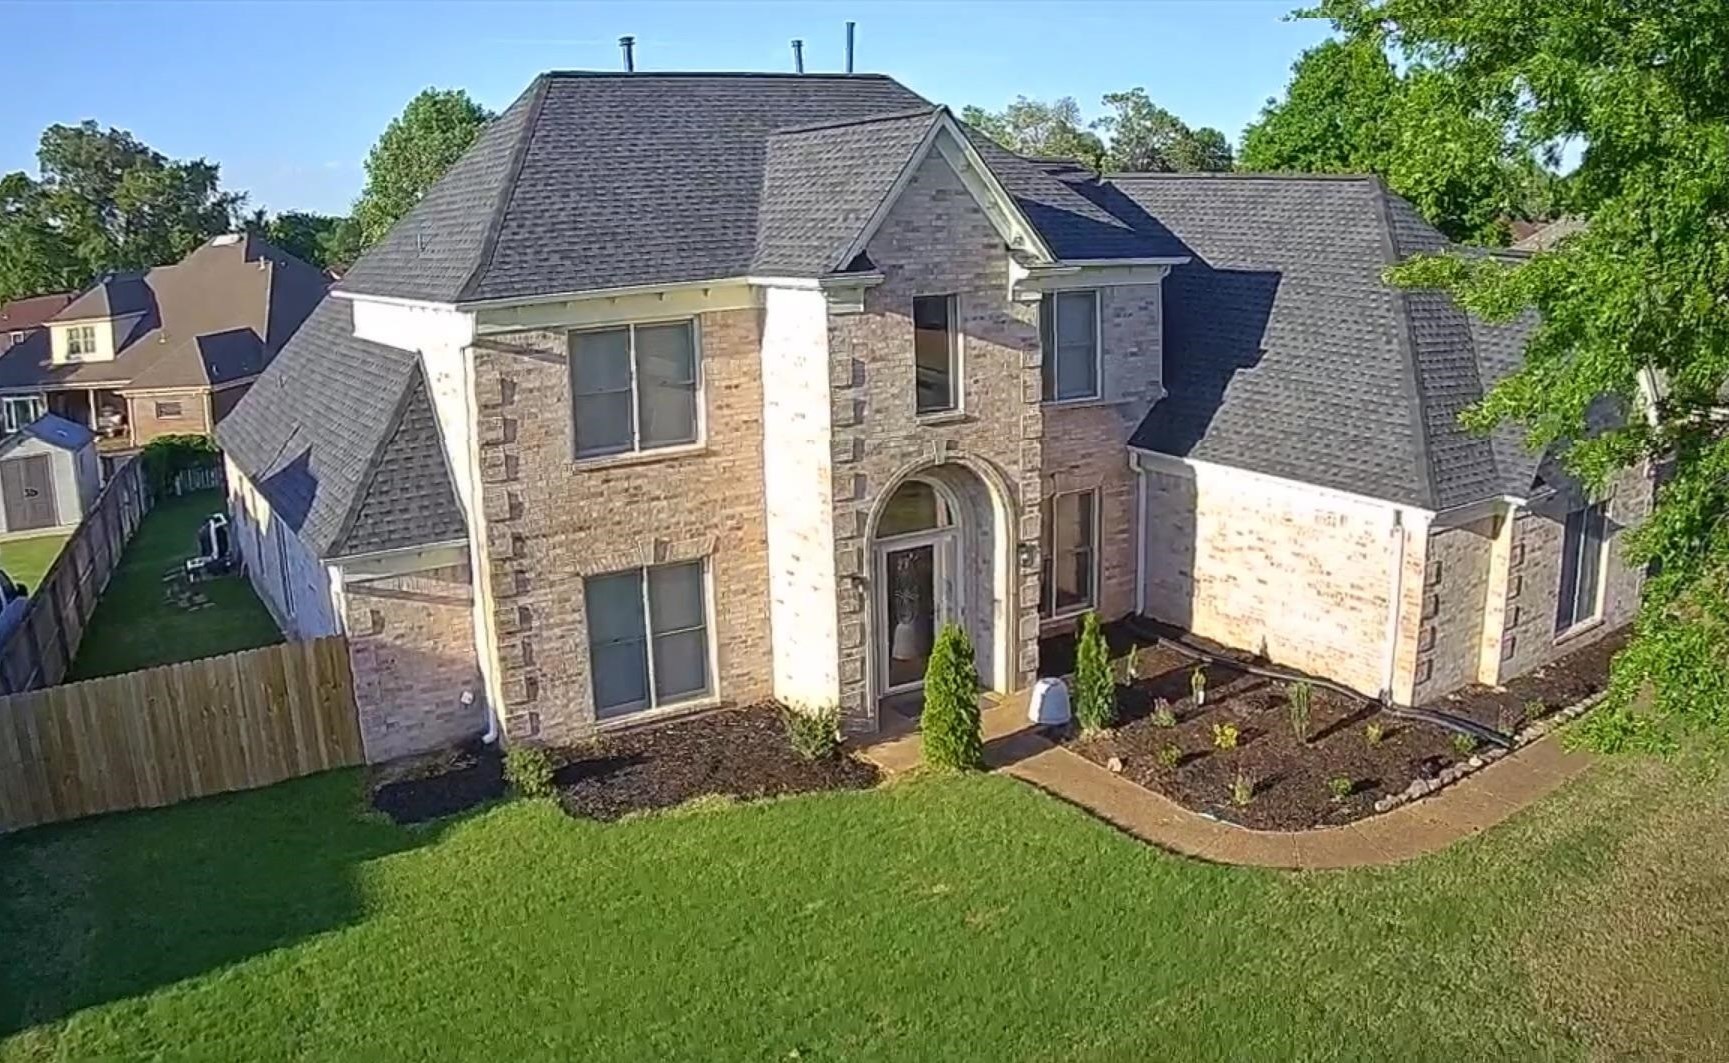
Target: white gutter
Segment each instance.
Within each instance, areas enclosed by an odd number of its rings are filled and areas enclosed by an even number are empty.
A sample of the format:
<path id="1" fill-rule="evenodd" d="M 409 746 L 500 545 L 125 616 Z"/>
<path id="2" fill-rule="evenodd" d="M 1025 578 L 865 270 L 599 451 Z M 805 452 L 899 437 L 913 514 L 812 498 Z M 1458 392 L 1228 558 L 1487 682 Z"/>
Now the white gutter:
<path id="1" fill-rule="evenodd" d="M 1385 641 L 1382 696 L 1388 703 L 1392 702 L 1397 659 L 1397 648 L 1403 587 L 1403 572 L 1406 550 L 1406 538 L 1402 510 L 1394 509 L 1390 533 L 1395 542 L 1393 553 L 1394 561 L 1390 575 L 1389 598 Z"/>
<path id="2" fill-rule="evenodd" d="M 1135 455 L 1132 451 L 1129 458 L 1130 468 L 1136 479 L 1136 534 L 1134 538 L 1136 552 L 1135 567 L 1135 613 L 1140 616 L 1146 615 L 1145 567 L 1147 542 L 1148 499 L 1146 477 Z"/>

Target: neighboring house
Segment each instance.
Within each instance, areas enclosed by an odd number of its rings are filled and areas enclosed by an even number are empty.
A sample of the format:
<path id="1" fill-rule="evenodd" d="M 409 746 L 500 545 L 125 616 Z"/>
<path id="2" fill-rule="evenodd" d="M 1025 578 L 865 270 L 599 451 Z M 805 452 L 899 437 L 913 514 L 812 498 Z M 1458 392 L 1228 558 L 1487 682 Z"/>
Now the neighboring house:
<path id="1" fill-rule="evenodd" d="M 137 447 L 163 434 L 209 434 L 325 293 L 329 283 L 320 271 L 250 234 L 230 234 L 210 239 L 178 263 L 141 272 L 107 275 L 42 319 L 41 325 L 0 350 L 0 430 L 12 433 L 47 411 L 89 427 L 115 448 Z"/>
<path id="2" fill-rule="evenodd" d="M 0 440 L 0 533 L 17 534 L 79 525 L 102 485 L 94 433 L 85 427 L 52 414 L 45 414 Z"/>
<path id="3" fill-rule="evenodd" d="M 917 689 L 937 624 L 950 619 L 970 632 L 985 686 L 1013 692 L 1037 675 L 1040 640 L 1091 608 L 1110 618 L 1139 611 L 1404 703 L 1523 672 L 1628 616 L 1640 583 L 1608 545 L 1645 512 L 1651 488 L 1635 475 L 1599 506 L 1505 432 L 1483 440 L 1458 429 L 1456 414 L 1517 363 L 1527 327 L 1473 323 L 1439 294 L 1392 290 L 1380 272 L 1406 253 L 1443 247 L 1440 236 L 1375 179 L 1161 175 L 1098 179 L 1069 164 L 1015 157 L 883 76 L 584 74 L 543 75 L 331 294 L 216 434 L 228 457 L 237 535 L 255 584 L 292 635 L 347 633 L 369 758 L 382 759 L 478 733 L 493 715 L 512 738 L 557 742 L 713 706 L 767 699 L 838 706 L 849 730 L 875 730 L 884 705 Z"/>
<path id="4" fill-rule="evenodd" d="M 71 302 L 77 293 L 59 293 L 22 298 L 0 304 L 0 355 L 9 348 L 21 343 L 44 327 L 45 322 Z"/>

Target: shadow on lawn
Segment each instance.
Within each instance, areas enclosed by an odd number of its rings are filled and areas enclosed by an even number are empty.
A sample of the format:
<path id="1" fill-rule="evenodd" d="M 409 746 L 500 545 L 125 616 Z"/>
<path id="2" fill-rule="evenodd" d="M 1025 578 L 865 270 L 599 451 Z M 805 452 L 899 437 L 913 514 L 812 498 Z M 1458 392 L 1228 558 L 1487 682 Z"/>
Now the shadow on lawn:
<path id="1" fill-rule="evenodd" d="M 0 937 L 7 955 L 0 967 L 0 1037 L 61 1018 L 84 1008 L 133 997 L 359 922 L 366 910 L 355 872 L 368 861 L 435 843 L 452 821 L 408 831 L 360 812 L 363 801 L 358 773 L 342 771 L 280 784 L 266 790 L 214 797 L 168 809 L 121 814 L 34 830 L 0 840 Z"/>

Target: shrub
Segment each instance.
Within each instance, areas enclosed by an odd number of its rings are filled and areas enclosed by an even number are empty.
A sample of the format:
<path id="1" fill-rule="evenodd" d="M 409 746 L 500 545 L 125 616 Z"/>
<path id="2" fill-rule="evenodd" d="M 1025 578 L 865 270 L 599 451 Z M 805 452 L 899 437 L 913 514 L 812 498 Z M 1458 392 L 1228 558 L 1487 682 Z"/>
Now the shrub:
<path id="1" fill-rule="evenodd" d="M 1245 770 L 1239 769 L 1231 783 L 1231 802 L 1238 807 L 1247 807 L 1253 799 L 1255 789 L 1254 781 Z"/>
<path id="2" fill-rule="evenodd" d="M 1233 749 L 1237 747 L 1240 734 L 1238 727 L 1229 723 L 1222 724 L 1214 723 L 1212 729 L 1215 747 L 1222 750 Z"/>
<path id="3" fill-rule="evenodd" d="M 1477 741 L 1472 735 L 1461 732 L 1457 732 L 1452 735 L 1451 743 L 1454 750 L 1461 756 L 1468 756 L 1477 748 Z"/>
<path id="4" fill-rule="evenodd" d="M 1182 758 L 1182 751 L 1176 744 L 1167 744 L 1159 749 L 1156 754 L 1156 759 L 1161 766 L 1167 769 L 1173 769 L 1179 764 Z"/>
<path id="5" fill-rule="evenodd" d="M 1546 703 L 1539 699 L 1533 699 L 1524 703 L 1523 714 L 1526 722 L 1534 722 L 1548 711 Z"/>
<path id="6" fill-rule="evenodd" d="M 974 651 L 966 633 L 957 625 L 948 622 L 939 631 L 928 663 L 924 687 L 924 704 L 921 716 L 921 738 L 924 761 L 929 767 L 947 770 L 975 769 L 982 766 L 983 756 Z"/>
<path id="7" fill-rule="evenodd" d="M 1379 721 L 1366 724 L 1364 730 L 1364 737 L 1367 744 L 1371 747 L 1376 747 L 1383 741 L 1385 734 L 1383 725 Z"/>
<path id="8" fill-rule="evenodd" d="M 1127 678 L 1131 684 L 1140 678 L 1140 654 L 1138 648 L 1130 650 L 1126 657 L 1127 665 Z"/>
<path id="9" fill-rule="evenodd" d="M 1510 706 L 1503 705 L 1498 708 L 1496 724 L 1497 729 L 1504 734 L 1511 734 L 1517 727 L 1519 720 L 1519 713 Z"/>
<path id="10" fill-rule="evenodd" d="M 1151 716 L 1152 722 L 1158 727 L 1174 727 L 1178 721 L 1172 706 L 1168 699 L 1160 698 L 1155 701 Z"/>
<path id="11" fill-rule="evenodd" d="M 1192 698 L 1197 707 L 1205 704 L 1206 689 L 1206 675 L 1203 667 L 1197 665 L 1191 673 L 1190 682 Z"/>
<path id="12" fill-rule="evenodd" d="M 505 752 L 503 770 L 506 782 L 521 796 L 531 798 L 550 797 L 554 791 L 552 761 L 546 750 L 538 746 L 521 745 L 511 747 Z"/>
<path id="13" fill-rule="evenodd" d="M 1108 649 L 1096 613 L 1088 611 L 1081 619 L 1076 654 L 1074 713 L 1083 735 L 1092 735 L 1108 730 L 1115 721 L 1115 682 L 1110 671 Z"/>
<path id="14" fill-rule="evenodd" d="M 833 758 L 840 746 L 838 710 L 833 704 L 798 709 L 782 705 L 781 716 L 789 744 L 794 753 L 803 760 L 812 761 Z"/>
<path id="15" fill-rule="evenodd" d="M 1293 734 L 1300 744 L 1308 741 L 1312 692 L 1311 684 L 1306 681 L 1299 680 L 1287 685 L 1288 711 Z"/>
<path id="16" fill-rule="evenodd" d="M 1353 780 L 1346 776 L 1334 776 L 1328 780 L 1327 786 L 1332 799 L 1335 803 L 1343 802 L 1351 794 L 1355 787 Z"/>
<path id="17" fill-rule="evenodd" d="M 182 470 L 217 465 L 220 461 L 219 451 L 212 440 L 206 436 L 189 434 L 171 434 L 157 437 L 146 444 L 141 453 L 147 480 L 155 497 L 162 498 L 168 493 L 177 474 Z"/>

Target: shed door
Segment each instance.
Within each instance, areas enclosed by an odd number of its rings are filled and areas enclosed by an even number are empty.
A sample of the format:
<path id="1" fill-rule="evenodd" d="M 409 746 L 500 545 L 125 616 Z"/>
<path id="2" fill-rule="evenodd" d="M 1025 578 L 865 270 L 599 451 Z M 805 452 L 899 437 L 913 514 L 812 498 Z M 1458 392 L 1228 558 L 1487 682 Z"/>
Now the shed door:
<path id="1" fill-rule="evenodd" d="M 7 531 L 17 531 L 53 527 L 58 523 L 53 484 L 51 457 L 38 454 L 0 462 L 0 498 L 3 502 L 7 519 Z"/>

